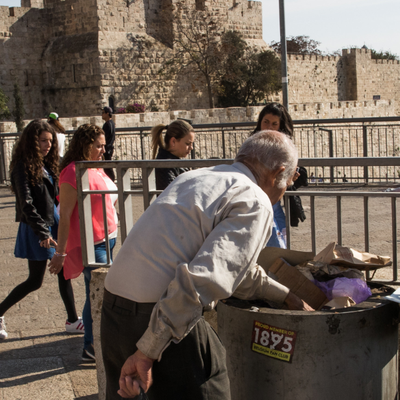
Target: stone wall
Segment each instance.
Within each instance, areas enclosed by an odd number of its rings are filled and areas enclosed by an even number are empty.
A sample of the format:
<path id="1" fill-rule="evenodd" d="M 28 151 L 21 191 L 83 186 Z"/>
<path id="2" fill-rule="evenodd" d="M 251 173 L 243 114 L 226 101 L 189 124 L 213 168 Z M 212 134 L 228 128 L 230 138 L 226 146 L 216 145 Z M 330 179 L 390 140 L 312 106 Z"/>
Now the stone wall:
<path id="1" fill-rule="evenodd" d="M 290 103 L 331 102 L 335 102 L 347 99 L 344 92 L 345 88 L 343 65 L 341 58 L 337 56 L 335 57 L 308 55 L 300 55 L 288 54 L 289 95 Z"/>
<path id="2" fill-rule="evenodd" d="M 12 100 L 13 85 L 18 82 L 23 98 L 27 118 L 43 117 L 51 111 L 57 111 L 59 115 L 72 117 L 97 115 L 101 107 L 112 104 L 113 108 L 123 107 L 136 101 L 145 104 L 148 110 L 182 110 L 205 109 L 209 107 L 204 78 L 195 73 L 190 76 L 180 74 L 174 82 L 160 75 L 159 70 L 165 60 L 171 55 L 173 50 L 168 47 L 168 35 L 173 33 L 175 28 L 173 22 L 167 29 L 165 38 L 160 30 L 160 12 L 173 12 L 177 0 L 22 0 L 23 7 L 0 7 L 0 86 Z M 366 114 L 386 115 L 389 108 L 394 115 L 400 115 L 400 63 L 371 60 L 371 51 L 363 49 L 343 50 L 342 56 L 331 57 L 288 55 L 289 99 L 293 111 L 307 109 L 312 114 L 333 117 L 344 114 L 365 114 L 375 96 L 380 96 L 380 100 L 393 101 L 394 105 L 382 111 L 379 105 L 374 106 Z M 268 48 L 262 38 L 261 2 L 232 0 L 186 0 L 195 9 L 208 8 L 212 14 L 221 18 L 227 29 L 233 29 L 243 34 L 247 41 L 261 48 Z M 279 94 L 271 99 L 280 100 Z"/>
<path id="3" fill-rule="evenodd" d="M 288 54 L 289 94 L 290 103 L 310 103 L 346 101 L 372 101 L 377 94 L 384 100 L 394 100 L 398 106 L 394 109 L 394 115 L 400 115 L 400 61 L 375 60 L 371 59 L 371 51 L 367 49 L 344 49 L 341 57 L 337 56 L 296 55 Z"/>
<path id="4" fill-rule="evenodd" d="M 26 113 L 29 118 L 42 117 L 52 111 L 71 116 L 96 114 L 101 107 L 112 102 L 115 107 L 121 107 L 135 101 L 146 104 L 149 109 L 153 104 L 159 109 L 203 108 L 208 106 L 208 98 L 203 89 L 204 83 L 200 76 L 178 76 L 177 81 L 168 81 L 158 73 L 162 62 L 172 53 L 160 33 L 160 12 L 165 9 L 171 11 L 176 0 L 140 0 L 135 2 L 123 0 L 23 0 L 24 7 L 0 7 L 0 41 L 4 44 L 0 49 L 0 86 L 11 99 L 13 83 L 18 83 L 23 95 Z M 225 0 L 212 1 L 188 0 L 187 4 L 195 8 L 210 7 L 213 14 L 219 16 L 228 29 L 235 29 L 259 46 L 266 46 L 262 39 L 261 2 L 230 3 Z M 172 36 L 174 27 L 171 19 L 170 31 Z"/>

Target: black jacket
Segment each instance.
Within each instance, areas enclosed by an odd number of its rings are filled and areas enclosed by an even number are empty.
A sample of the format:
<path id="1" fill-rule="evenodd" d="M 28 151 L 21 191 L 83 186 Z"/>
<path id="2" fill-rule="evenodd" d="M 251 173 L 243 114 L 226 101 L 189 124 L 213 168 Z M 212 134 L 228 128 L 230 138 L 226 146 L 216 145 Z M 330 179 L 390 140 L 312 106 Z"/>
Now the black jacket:
<path id="1" fill-rule="evenodd" d="M 164 190 L 176 177 L 185 172 L 188 171 L 188 168 L 156 168 L 155 172 L 156 174 L 156 190 Z M 159 149 L 156 159 L 181 159 L 164 149 L 160 148 Z"/>
<path id="2" fill-rule="evenodd" d="M 16 200 L 16 221 L 28 224 L 41 241 L 51 237 L 51 234 L 48 227 L 54 225 L 54 207 L 57 188 L 53 185 L 48 177 L 44 176 L 41 182 L 33 186 L 29 180 L 23 162 L 19 161 L 12 170 L 11 175 L 11 181 L 15 192 Z M 55 175 L 48 167 L 47 170 L 52 176 L 55 183 Z"/>
<path id="3" fill-rule="evenodd" d="M 290 208 L 290 225 L 294 227 L 298 226 L 299 221 L 303 222 L 306 218 L 306 216 L 302 204 L 301 200 L 299 196 L 289 196 Z M 297 179 L 292 186 L 288 187 L 287 191 L 295 191 L 299 188 L 303 186 L 308 186 L 308 180 L 307 171 L 304 167 L 300 167 L 299 170 L 300 175 Z"/>
<path id="4" fill-rule="evenodd" d="M 106 143 L 104 156 L 105 160 L 111 160 L 112 158 L 113 153 L 114 149 L 115 133 L 115 126 L 114 121 L 110 119 L 109 121 L 105 122 L 102 128 L 105 134 Z"/>

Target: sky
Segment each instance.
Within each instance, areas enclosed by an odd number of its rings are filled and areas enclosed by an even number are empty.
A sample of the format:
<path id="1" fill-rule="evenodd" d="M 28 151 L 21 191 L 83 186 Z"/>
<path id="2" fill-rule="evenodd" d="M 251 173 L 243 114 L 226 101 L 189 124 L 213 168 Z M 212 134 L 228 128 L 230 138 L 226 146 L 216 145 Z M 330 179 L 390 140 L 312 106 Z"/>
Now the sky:
<path id="1" fill-rule="evenodd" d="M 400 56 L 400 0 L 284 0 L 285 14 L 286 36 L 308 36 L 312 39 L 320 42 L 319 48 L 322 52 L 327 53 L 346 48 L 366 46 L 377 51 L 389 51 Z M 279 8 L 279 0 L 262 0 L 263 16 L 263 38 L 268 44 L 272 41 L 280 41 Z"/>
<path id="2" fill-rule="evenodd" d="M 308 36 L 312 39 L 320 42 L 319 49 L 325 53 L 332 52 L 346 48 L 367 46 L 378 51 L 389 51 L 400 56 L 400 0 L 284 0 L 285 8 L 286 36 Z M 279 11 L 279 0 L 261 0 L 263 9 L 263 38 L 268 43 L 280 40 Z M 20 6 L 20 0 L 0 0 L 0 5 L 13 6 Z"/>

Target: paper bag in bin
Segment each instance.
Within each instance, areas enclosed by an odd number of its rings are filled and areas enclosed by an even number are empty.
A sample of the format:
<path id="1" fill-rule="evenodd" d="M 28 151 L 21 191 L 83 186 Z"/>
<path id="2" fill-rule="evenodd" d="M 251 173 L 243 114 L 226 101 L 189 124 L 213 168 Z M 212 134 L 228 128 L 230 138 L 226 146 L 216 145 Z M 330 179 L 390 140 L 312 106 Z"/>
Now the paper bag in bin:
<path id="1" fill-rule="evenodd" d="M 365 252 L 360 252 L 351 248 L 338 245 L 334 242 L 332 242 L 323 250 L 314 257 L 314 261 L 319 261 L 328 264 L 344 265 L 361 270 L 373 270 L 393 265 L 389 256 L 380 256 Z"/>

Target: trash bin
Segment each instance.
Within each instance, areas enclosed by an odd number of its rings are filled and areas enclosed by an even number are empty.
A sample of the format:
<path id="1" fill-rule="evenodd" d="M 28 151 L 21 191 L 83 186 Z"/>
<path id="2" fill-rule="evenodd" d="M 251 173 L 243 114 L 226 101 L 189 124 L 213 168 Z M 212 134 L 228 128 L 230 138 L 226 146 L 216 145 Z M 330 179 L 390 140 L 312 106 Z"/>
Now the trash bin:
<path id="1" fill-rule="evenodd" d="M 392 400 L 397 399 L 398 387 L 398 320 L 399 308 L 397 304 L 383 299 L 387 287 L 382 287 L 383 292 L 374 293 L 368 300 L 353 307 L 339 310 L 307 312 L 273 309 L 260 306 L 254 307 L 254 303 L 232 299 L 218 304 L 218 332 L 226 349 L 228 370 L 231 384 L 232 400 L 276 400 Z"/>

